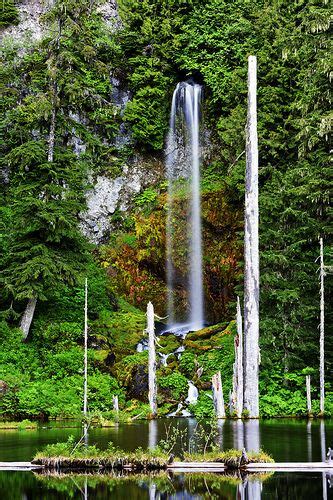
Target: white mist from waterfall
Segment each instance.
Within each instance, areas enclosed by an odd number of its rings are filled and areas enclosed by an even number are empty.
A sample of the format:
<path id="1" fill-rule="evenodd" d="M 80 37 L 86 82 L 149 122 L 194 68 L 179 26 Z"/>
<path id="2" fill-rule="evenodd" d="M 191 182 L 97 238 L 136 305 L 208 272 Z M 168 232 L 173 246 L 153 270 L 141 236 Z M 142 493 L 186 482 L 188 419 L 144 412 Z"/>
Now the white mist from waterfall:
<path id="1" fill-rule="evenodd" d="M 190 165 L 189 178 L 191 185 L 189 207 L 188 236 L 188 279 L 189 295 L 188 330 L 200 330 L 204 325 L 204 310 L 202 264 L 201 208 L 200 189 L 200 142 L 199 137 L 200 115 L 201 85 L 183 82 L 177 85 L 173 95 L 170 117 L 170 128 L 168 136 L 166 152 L 166 163 L 168 183 L 167 241 L 166 245 L 167 261 L 168 309 L 168 323 L 170 328 L 176 324 L 174 299 L 175 279 L 175 271 L 173 263 L 173 251 L 177 243 L 174 228 L 175 209 L 174 204 L 174 184 L 179 176 L 184 159 L 181 154 L 180 149 L 184 144 L 185 157 Z M 180 144 L 179 140 L 180 134 L 182 139 Z"/>

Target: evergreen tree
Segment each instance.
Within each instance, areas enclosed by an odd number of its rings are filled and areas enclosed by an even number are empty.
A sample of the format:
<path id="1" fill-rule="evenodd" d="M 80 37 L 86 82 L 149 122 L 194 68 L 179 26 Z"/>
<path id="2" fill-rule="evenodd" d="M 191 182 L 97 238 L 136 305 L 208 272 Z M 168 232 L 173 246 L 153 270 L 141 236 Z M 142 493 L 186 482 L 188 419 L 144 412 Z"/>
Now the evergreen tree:
<path id="1" fill-rule="evenodd" d="M 94 161 L 96 167 L 103 164 L 103 157 L 111 149 L 106 139 L 111 139 L 114 132 L 113 120 L 114 110 L 109 101 L 110 84 L 107 60 L 112 45 L 97 11 L 98 2 L 58 0 L 44 18 L 50 32 L 37 49 L 26 54 L 20 63 L 24 76 L 15 89 L 7 90 L 7 99 L 12 101 L 12 109 L 6 109 L 2 128 L 7 140 L 3 147 L 5 154 L 1 165 L 10 172 L 10 228 L 9 249 L 2 275 L 2 281 L 9 296 L 18 301 L 29 300 L 21 322 L 24 338 L 28 335 L 37 300 L 46 300 L 50 291 L 58 281 L 73 284 L 77 278 L 87 257 L 87 247 L 78 226 L 78 215 L 84 208 L 84 193 L 87 187 L 87 172 L 97 155 L 102 156 L 100 162 Z M 83 145 L 81 155 L 77 149 L 77 144 Z M 18 62 L 13 56 L 11 67 Z"/>

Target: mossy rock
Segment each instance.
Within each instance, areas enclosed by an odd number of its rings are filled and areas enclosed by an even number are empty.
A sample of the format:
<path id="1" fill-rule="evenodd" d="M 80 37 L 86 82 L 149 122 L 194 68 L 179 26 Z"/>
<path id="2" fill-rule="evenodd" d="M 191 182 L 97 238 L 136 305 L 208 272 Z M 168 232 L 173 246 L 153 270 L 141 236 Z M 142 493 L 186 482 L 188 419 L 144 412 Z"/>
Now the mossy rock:
<path id="1" fill-rule="evenodd" d="M 214 335 L 218 334 L 225 331 L 228 325 L 228 323 L 220 323 L 218 324 L 209 326 L 197 331 L 188 333 L 185 343 L 190 340 L 200 340 L 210 338 Z"/>
<path id="2" fill-rule="evenodd" d="M 163 335 L 158 337 L 158 341 L 157 350 L 163 353 L 164 354 L 168 354 L 175 351 L 178 348 L 182 345 L 182 341 L 176 337 L 172 334 L 168 335 Z"/>
<path id="3" fill-rule="evenodd" d="M 191 349 L 199 351 L 206 351 L 211 349 L 211 344 L 207 345 L 201 345 L 194 341 L 187 341 L 187 340 L 183 343 L 185 344 L 187 348 L 191 348 Z"/>
<path id="4" fill-rule="evenodd" d="M 185 348 L 198 352 L 205 352 L 209 351 L 213 349 L 218 349 L 222 348 L 223 341 L 225 337 L 230 335 L 234 335 L 235 332 L 233 326 L 234 321 L 228 324 L 222 323 L 204 328 L 196 332 L 190 332 L 184 341 Z"/>
<path id="5" fill-rule="evenodd" d="M 111 347 L 117 358 L 131 354 L 136 351 L 136 347 L 140 340 L 142 340 L 146 321 L 145 314 L 138 310 L 133 308 L 130 310 L 121 310 L 113 313 L 107 312 L 101 316 L 101 318 L 92 325 L 92 330 L 93 338 L 102 343 L 107 343 L 108 347 Z"/>

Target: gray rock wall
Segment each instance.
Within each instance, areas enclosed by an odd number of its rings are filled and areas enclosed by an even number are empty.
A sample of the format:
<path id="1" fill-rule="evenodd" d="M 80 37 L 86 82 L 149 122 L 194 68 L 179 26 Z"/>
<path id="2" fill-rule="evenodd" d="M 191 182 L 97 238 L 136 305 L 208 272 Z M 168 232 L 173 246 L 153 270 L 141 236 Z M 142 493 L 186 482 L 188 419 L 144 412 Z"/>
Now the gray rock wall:
<path id="1" fill-rule="evenodd" d="M 94 187 L 87 194 L 87 211 L 81 215 L 81 225 L 83 232 L 91 242 L 98 244 L 106 240 L 112 230 L 112 215 L 118 210 L 125 212 L 132 208 L 134 204 L 135 196 L 147 187 L 155 184 L 164 178 L 163 163 L 158 159 L 137 156 L 128 164 L 123 167 L 122 175 L 114 179 L 111 179 L 105 176 L 98 176 L 94 183 Z"/>
<path id="2" fill-rule="evenodd" d="M 138 154 L 124 165 L 122 174 L 114 179 L 101 175 L 94 178 L 92 172 L 92 183 L 94 187 L 87 193 L 87 211 L 81 215 L 81 226 L 84 233 L 91 241 L 97 244 L 101 243 L 107 239 L 112 229 L 111 217 L 117 209 L 124 212 L 131 209 L 136 195 L 150 185 L 154 185 L 165 178 L 164 160 L 152 156 Z M 10 37 L 22 46 L 22 54 L 25 48 L 41 39 L 44 33 L 44 27 L 41 21 L 41 16 L 55 0 L 22 0 L 18 6 L 20 14 L 20 23 L 16 26 L 9 27 L 0 33 L 0 39 Z M 119 111 L 119 115 L 122 116 L 127 103 L 131 98 L 130 92 L 122 86 L 122 82 L 112 74 L 111 81 L 113 88 L 111 100 Z M 116 0 L 109 0 L 99 7 L 106 24 L 115 29 L 121 29 L 121 23 Z M 125 146 L 131 143 L 131 131 L 122 122 L 114 141 L 114 146 L 120 150 Z M 85 152 L 85 145 L 76 135 L 73 128 L 73 136 L 71 144 L 75 153 L 79 155 Z M 185 160 L 180 162 L 178 177 L 188 177 L 188 166 Z M 207 150 L 207 130 L 203 136 L 203 157 L 209 156 L 209 146 Z M 2 182 L 8 181 L 8 171 L 3 171 L 0 175 Z M 80 122 L 85 118 L 73 115 L 73 121 Z"/>

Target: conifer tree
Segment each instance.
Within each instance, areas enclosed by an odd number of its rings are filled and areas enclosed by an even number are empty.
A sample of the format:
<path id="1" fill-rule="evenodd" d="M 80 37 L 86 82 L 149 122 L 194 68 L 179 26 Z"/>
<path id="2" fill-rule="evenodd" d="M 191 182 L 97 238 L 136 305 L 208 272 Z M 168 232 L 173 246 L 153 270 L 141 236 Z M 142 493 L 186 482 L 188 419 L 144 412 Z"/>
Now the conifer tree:
<path id="1" fill-rule="evenodd" d="M 86 243 L 78 227 L 78 215 L 85 208 L 84 195 L 87 185 L 87 170 L 98 153 L 102 157 L 111 148 L 105 140 L 112 138 L 114 130 L 112 125 L 113 107 L 108 100 L 110 88 L 107 60 L 110 50 L 110 42 L 97 10 L 98 2 L 78 0 L 57 0 L 45 16 L 48 34 L 37 49 L 27 53 L 21 61 L 21 69 L 24 73 L 23 82 L 19 81 L 15 90 L 10 92 L 9 100 L 16 91 L 17 100 L 13 102 L 12 109 L 6 109 L 3 128 L 7 138 L 2 164 L 9 172 L 9 188 L 11 216 L 9 248 L 1 278 L 7 292 L 15 301 L 28 301 L 21 322 L 24 338 L 28 335 L 37 301 L 47 299 L 49 291 L 60 281 L 73 284 L 88 256 Z M 84 145 L 80 155 L 75 146 L 79 143 Z"/>

